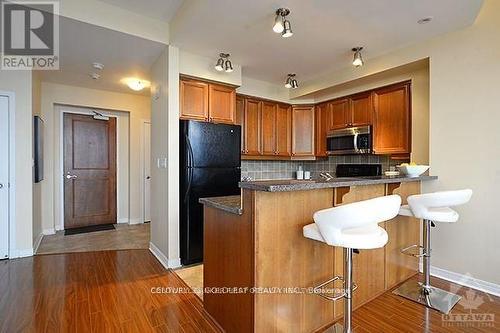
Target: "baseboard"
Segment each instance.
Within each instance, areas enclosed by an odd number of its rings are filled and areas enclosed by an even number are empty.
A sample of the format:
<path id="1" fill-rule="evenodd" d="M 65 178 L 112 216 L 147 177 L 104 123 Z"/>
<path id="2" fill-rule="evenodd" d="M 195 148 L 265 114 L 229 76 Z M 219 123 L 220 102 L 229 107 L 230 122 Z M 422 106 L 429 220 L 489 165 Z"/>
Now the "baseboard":
<path id="1" fill-rule="evenodd" d="M 11 250 L 9 253 L 9 259 L 21 258 L 33 256 L 33 248 L 28 248 L 30 249 Z"/>
<path id="2" fill-rule="evenodd" d="M 37 237 L 34 243 L 33 250 L 33 254 L 36 254 L 37 251 L 39 246 L 40 246 L 41 242 L 43 238 L 44 234 L 42 231 Z"/>
<path id="3" fill-rule="evenodd" d="M 160 249 L 151 242 L 150 243 L 149 250 L 158 260 L 164 267 L 168 269 L 172 269 L 181 267 L 180 258 L 176 259 L 168 259 L 163 253 Z"/>
<path id="4" fill-rule="evenodd" d="M 468 275 L 459 273 L 453 272 L 433 266 L 431 266 L 431 276 L 443 279 L 454 283 L 460 285 L 484 292 L 490 294 L 497 296 L 500 296 L 500 285 L 486 281 L 474 278 Z M 421 273 L 423 270 L 422 265 L 421 263 L 419 268 Z"/>
<path id="5" fill-rule="evenodd" d="M 140 224 L 144 223 L 141 218 L 136 218 L 138 219 L 130 219 L 129 224 L 131 225 Z"/>
<path id="6" fill-rule="evenodd" d="M 43 235 L 54 235 L 56 232 L 54 228 L 47 228 L 49 229 L 44 229 L 43 231 Z"/>
<path id="7" fill-rule="evenodd" d="M 129 222 L 129 218 L 119 218 L 117 221 L 118 224 L 126 223 L 127 225 Z"/>

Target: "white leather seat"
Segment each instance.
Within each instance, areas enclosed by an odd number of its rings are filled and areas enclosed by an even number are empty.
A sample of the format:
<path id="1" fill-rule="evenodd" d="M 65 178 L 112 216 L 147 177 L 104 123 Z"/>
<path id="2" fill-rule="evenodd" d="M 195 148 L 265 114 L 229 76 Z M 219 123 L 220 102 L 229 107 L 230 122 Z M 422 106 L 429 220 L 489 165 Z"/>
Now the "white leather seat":
<path id="1" fill-rule="evenodd" d="M 323 210 L 316 212 L 313 216 L 315 223 L 307 225 L 303 229 L 303 235 L 308 238 L 327 243 L 328 245 L 354 249 L 373 249 L 382 247 L 388 242 L 388 236 L 386 231 L 377 224 L 389 220 L 397 216 L 401 202 L 401 198 L 397 195 L 391 195 L 340 206 Z"/>
<path id="2" fill-rule="evenodd" d="M 461 205 L 467 203 L 470 199 L 472 195 L 472 190 L 466 189 L 467 190 L 449 191 L 445 191 L 425 194 L 413 195 L 408 197 L 408 205 L 404 205 L 400 207 L 399 215 L 414 217 L 421 219 L 429 220 L 435 222 L 446 222 L 450 223 L 457 222 L 459 218 L 459 214 L 449 207 Z"/>

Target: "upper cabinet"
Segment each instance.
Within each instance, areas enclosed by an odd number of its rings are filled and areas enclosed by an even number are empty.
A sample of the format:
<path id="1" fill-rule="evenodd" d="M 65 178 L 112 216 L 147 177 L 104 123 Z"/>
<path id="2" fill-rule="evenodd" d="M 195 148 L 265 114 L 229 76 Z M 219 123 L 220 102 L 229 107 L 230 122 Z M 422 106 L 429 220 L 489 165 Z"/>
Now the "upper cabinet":
<path id="1" fill-rule="evenodd" d="M 327 152 L 326 141 L 327 133 L 330 127 L 329 118 L 331 107 L 331 103 L 324 103 L 316 105 L 315 110 L 315 147 L 316 151 L 315 153 L 316 157 L 327 157 Z"/>
<path id="2" fill-rule="evenodd" d="M 258 100 L 254 99 L 245 99 L 244 122 L 244 144 L 245 148 L 244 153 L 246 155 L 261 155 L 262 151 L 261 140 L 261 126 L 262 106 L 262 102 Z"/>
<path id="3" fill-rule="evenodd" d="M 277 150 L 276 147 L 277 140 L 276 136 L 277 120 L 277 104 L 265 101 L 262 104 L 261 142 L 262 142 L 262 155 L 276 155 Z"/>
<path id="4" fill-rule="evenodd" d="M 245 138 L 244 119 L 245 115 L 244 113 L 245 107 L 244 105 L 245 101 L 241 96 L 237 96 L 236 99 L 235 121 L 235 124 L 241 126 L 241 153 L 245 153 Z"/>
<path id="5" fill-rule="evenodd" d="M 328 113 L 325 119 L 325 121 L 329 123 L 328 129 L 331 130 L 337 129 L 341 129 L 349 126 L 348 119 L 349 104 L 349 100 L 345 98 L 333 101 L 329 103 L 329 108 Z"/>
<path id="6" fill-rule="evenodd" d="M 314 146 L 314 121 L 315 117 L 314 110 L 314 106 L 294 106 L 292 109 L 292 156 L 297 157 L 314 157 L 315 153 Z"/>
<path id="7" fill-rule="evenodd" d="M 223 85 L 204 82 L 192 79 L 181 78 L 180 83 L 180 118 L 183 119 L 207 121 L 218 123 L 223 123 L 234 124 L 236 117 L 236 97 L 235 88 Z"/>
<path id="8" fill-rule="evenodd" d="M 209 86 L 207 83 L 190 80 L 180 80 L 180 115 L 181 119 L 187 119 L 208 121 L 209 113 Z"/>
<path id="9" fill-rule="evenodd" d="M 375 154 L 407 154 L 411 152 L 411 117 L 410 94 L 410 83 L 406 82 L 375 90 L 373 94 L 374 105 L 373 124 L 373 137 L 374 143 L 373 145 Z"/>
<path id="10" fill-rule="evenodd" d="M 348 115 L 347 120 L 349 126 L 356 126 L 371 125 L 372 123 L 373 106 L 372 99 L 372 92 L 367 92 L 369 93 L 365 93 L 354 95 L 349 98 L 350 102 Z"/>
<path id="11" fill-rule="evenodd" d="M 276 155 L 281 156 L 291 156 L 291 148 L 292 126 L 292 111 L 291 106 L 283 104 L 278 104 L 276 110 Z"/>

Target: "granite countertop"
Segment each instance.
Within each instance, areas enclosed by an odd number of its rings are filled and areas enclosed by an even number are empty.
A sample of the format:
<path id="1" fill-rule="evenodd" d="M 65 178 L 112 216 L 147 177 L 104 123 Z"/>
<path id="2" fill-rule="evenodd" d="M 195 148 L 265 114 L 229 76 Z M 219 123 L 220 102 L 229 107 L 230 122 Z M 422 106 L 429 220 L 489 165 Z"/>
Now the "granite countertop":
<path id="1" fill-rule="evenodd" d="M 418 181 L 426 181 L 439 179 L 437 176 L 421 176 L 417 177 L 395 176 L 376 176 L 374 177 L 361 177 L 351 178 L 347 177 L 335 178 L 329 181 L 323 180 L 294 180 L 296 179 L 282 180 L 256 181 L 244 182 L 239 183 L 240 188 L 258 191 L 273 192 L 281 192 L 307 190 L 341 187 L 381 184 Z"/>
<path id="2" fill-rule="evenodd" d="M 241 203 L 241 195 L 232 195 L 234 196 L 215 197 L 203 198 L 199 199 L 199 202 L 204 205 L 219 209 L 233 214 L 242 215 L 243 211 Z"/>

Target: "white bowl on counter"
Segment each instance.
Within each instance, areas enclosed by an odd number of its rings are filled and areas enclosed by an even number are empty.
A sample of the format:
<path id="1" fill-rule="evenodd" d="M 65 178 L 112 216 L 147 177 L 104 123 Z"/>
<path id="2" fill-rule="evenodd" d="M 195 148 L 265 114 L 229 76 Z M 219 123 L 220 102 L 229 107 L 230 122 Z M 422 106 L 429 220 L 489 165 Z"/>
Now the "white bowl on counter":
<path id="1" fill-rule="evenodd" d="M 397 166 L 401 173 L 406 176 L 409 177 L 417 177 L 421 175 L 429 169 L 429 165 L 399 165 L 401 166 Z"/>

